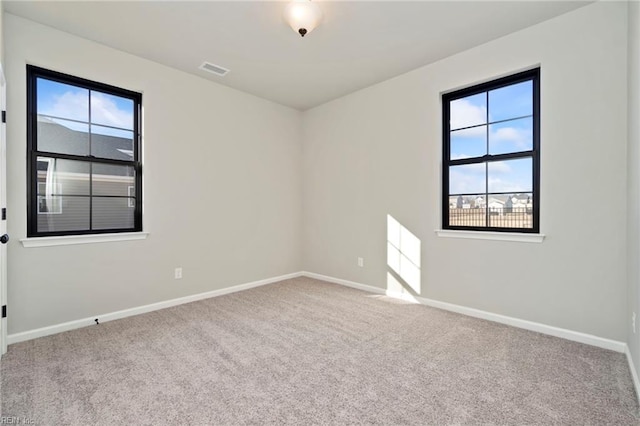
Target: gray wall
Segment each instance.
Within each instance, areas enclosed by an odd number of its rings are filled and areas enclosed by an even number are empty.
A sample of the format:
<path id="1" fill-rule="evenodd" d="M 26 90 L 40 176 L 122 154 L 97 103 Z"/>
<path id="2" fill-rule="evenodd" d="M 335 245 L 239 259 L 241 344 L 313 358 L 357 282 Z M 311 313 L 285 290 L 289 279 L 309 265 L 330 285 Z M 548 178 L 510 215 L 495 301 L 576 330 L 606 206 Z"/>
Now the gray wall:
<path id="1" fill-rule="evenodd" d="M 421 279 L 415 293 L 424 297 L 622 341 L 626 339 L 626 202 L 627 78 L 626 69 L 627 5 L 623 2 L 599 2 L 309 110 L 304 115 L 303 178 L 303 241 L 305 270 L 389 289 L 408 291 L 387 266 L 387 214 L 396 220 L 421 241 Z M 441 221 L 441 93 L 541 64 L 541 232 L 548 236 L 542 244 L 443 238 L 435 235 Z M 365 257 L 365 267 L 357 267 L 357 257 Z"/>
<path id="2" fill-rule="evenodd" d="M 627 330 L 627 341 L 636 369 L 640 368 L 640 320 L 636 319 L 636 333 L 634 334 L 630 321 L 634 312 L 640 315 L 640 172 L 640 33 L 640 3 L 636 1 L 629 1 L 628 36 L 628 154 L 627 158 L 628 178 L 628 215 L 627 219 L 628 229 L 628 250 L 627 254 L 628 264 L 628 314 L 626 318 Z"/>
<path id="3" fill-rule="evenodd" d="M 8 248 L 9 270 L 8 302 L 11 307 L 9 326 L 10 334 L 78 319 L 295 272 L 301 269 L 300 247 L 301 205 L 300 160 L 301 117 L 299 112 L 20 18 L 7 14 L 5 18 L 8 94 L 8 182 L 9 228 L 12 238 Z M 144 230 L 150 232 L 147 240 L 56 247 L 24 248 L 18 240 L 26 236 L 26 119 L 25 67 L 27 63 L 142 92 L 144 113 Z M 173 280 L 173 268 L 184 267 L 182 280 Z"/>

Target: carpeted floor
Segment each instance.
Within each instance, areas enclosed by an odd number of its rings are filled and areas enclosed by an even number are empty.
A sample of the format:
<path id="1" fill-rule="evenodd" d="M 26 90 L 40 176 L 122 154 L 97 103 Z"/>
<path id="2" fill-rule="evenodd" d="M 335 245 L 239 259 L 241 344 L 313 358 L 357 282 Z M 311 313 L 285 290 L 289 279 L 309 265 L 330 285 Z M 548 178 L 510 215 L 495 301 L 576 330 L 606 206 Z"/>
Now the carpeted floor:
<path id="1" fill-rule="evenodd" d="M 398 424 L 605 425 L 638 425 L 638 408 L 626 359 L 622 354 L 448 312 L 404 302 L 307 278 L 298 278 L 242 292 L 12 345 L 1 363 L 2 416 L 16 416 L 39 425 L 103 425 L 372 424 L 393 425 Z"/>

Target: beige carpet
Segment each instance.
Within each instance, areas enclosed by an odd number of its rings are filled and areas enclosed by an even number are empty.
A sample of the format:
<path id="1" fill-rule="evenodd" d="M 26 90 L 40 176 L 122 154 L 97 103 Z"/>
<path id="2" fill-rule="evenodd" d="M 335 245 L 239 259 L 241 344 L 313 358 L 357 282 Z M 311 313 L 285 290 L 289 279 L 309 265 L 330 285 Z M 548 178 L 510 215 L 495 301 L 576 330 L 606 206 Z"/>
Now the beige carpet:
<path id="1" fill-rule="evenodd" d="M 418 305 L 411 304 L 307 278 L 299 278 L 238 293 L 12 345 L 1 363 L 2 415 L 31 419 L 37 425 L 104 425 L 371 424 L 392 425 L 396 424 L 615 425 L 638 424 L 638 408 L 625 355 L 597 348 Z"/>

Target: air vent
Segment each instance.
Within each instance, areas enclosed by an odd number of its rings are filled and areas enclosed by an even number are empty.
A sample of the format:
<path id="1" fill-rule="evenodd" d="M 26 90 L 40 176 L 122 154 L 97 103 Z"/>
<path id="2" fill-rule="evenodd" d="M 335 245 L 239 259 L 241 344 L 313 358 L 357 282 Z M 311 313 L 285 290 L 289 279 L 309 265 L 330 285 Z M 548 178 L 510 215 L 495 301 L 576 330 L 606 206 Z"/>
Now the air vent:
<path id="1" fill-rule="evenodd" d="M 219 76 L 225 76 L 230 70 L 220 66 L 208 62 L 204 62 L 199 68 L 205 71 L 215 74 Z"/>

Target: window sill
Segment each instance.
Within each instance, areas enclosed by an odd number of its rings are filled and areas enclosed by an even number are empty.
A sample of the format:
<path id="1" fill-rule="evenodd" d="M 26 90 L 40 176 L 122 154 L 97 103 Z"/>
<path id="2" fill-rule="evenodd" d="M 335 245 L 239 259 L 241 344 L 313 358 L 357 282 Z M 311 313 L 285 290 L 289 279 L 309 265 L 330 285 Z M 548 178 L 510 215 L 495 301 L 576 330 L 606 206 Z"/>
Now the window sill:
<path id="1" fill-rule="evenodd" d="M 516 242 L 537 243 L 542 243 L 545 237 L 544 234 L 509 233 L 505 232 L 468 231 L 452 230 L 435 230 L 436 234 L 440 237 L 450 238 L 473 239 L 487 240 L 504 241 Z"/>
<path id="2" fill-rule="evenodd" d="M 67 245 L 86 244 L 122 241 L 141 240 L 146 239 L 149 234 L 148 232 L 132 232 L 128 233 L 101 234 L 85 235 L 62 236 L 48 237 L 25 238 L 20 240 L 20 241 L 25 248 L 43 247 Z"/>

